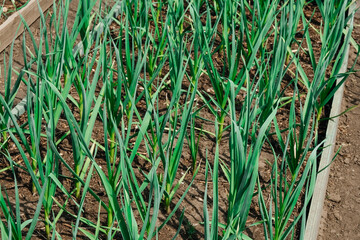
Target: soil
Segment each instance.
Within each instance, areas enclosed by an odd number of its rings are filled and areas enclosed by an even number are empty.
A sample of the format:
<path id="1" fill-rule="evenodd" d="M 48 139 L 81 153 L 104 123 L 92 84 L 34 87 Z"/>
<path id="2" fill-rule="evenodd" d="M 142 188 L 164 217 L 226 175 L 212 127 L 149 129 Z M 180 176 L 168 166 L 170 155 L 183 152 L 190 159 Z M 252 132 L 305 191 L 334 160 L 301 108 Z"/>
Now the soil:
<path id="1" fill-rule="evenodd" d="M 178 222 L 182 209 L 185 208 L 186 212 L 180 232 L 180 239 L 203 239 L 203 209 L 203 202 L 205 187 L 205 160 L 207 155 L 209 159 L 213 159 L 215 148 L 215 140 L 213 136 L 208 134 L 204 134 L 201 139 L 200 144 L 199 158 L 201 162 L 200 171 L 196 177 L 195 182 L 191 187 L 179 210 L 175 214 L 170 223 L 165 226 L 159 234 L 159 239 L 169 239 L 176 233 L 178 226 Z M 31 218 L 35 210 L 38 196 L 31 193 L 30 177 L 26 172 L 19 169 L 16 177 L 19 184 L 20 197 L 21 208 L 24 213 L 22 217 L 23 220 Z M 64 213 L 57 224 L 57 232 L 65 239 L 72 239 L 72 226 L 75 222 L 74 218 L 69 214 L 77 214 L 77 209 L 74 203 L 70 200 L 66 208 L 69 213 Z M 229 185 L 224 176 L 220 171 L 219 186 L 219 219 L 222 223 L 226 222 L 227 197 Z M 85 199 L 83 216 L 93 222 L 97 222 L 99 205 L 97 201 L 89 195 Z M 263 184 L 268 183 L 270 176 L 270 168 L 265 161 L 273 161 L 273 156 L 270 151 L 262 153 L 259 169 Z M 0 174 L 0 178 L 2 189 L 6 189 L 10 197 L 10 202 L 14 202 L 14 179 L 11 170 Z M 182 153 L 182 160 L 179 169 L 178 179 L 186 172 L 191 165 L 190 154 L 188 150 L 187 141 L 185 141 L 184 151 Z M 70 165 L 73 166 L 71 142 L 69 137 L 63 141 L 59 146 L 60 152 Z M 105 192 L 98 174 L 93 174 L 90 186 L 95 192 L 99 196 L 106 202 Z M 257 202 L 257 198 L 254 198 L 249 218 L 247 224 L 248 225 L 261 221 Z M 229 144 L 229 139 L 227 134 L 225 134 L 220 144 L 222 148 L 220 152 L 220 158 L 225 161 L 229 158 L 228 146 Z M 60 179 L 65 188 L 69 190 L 73 188 L 73 184 L 71 180 L 65 177 L 71 175 L 65 166 L 61 165 L 61 175 L 64 176 Z M 263 239 L 263 233 L 262 224 L 248 229 L 247 234 L 254 239 Z M 188 173 L 173 202 L 175 204 L 190 183 L 192 178 L 191 173 Z M 45 239 L 44 225 L 39 220 L 33 239 Z M 141 158 L 137 158 L 134 163 L 136 167 L 145 171 L 149 169 L 149 163 Z M 211 94 L 211 85 L 207 79 L 202 79 L 199 84 L 200 91 L 206 91 Z M 204 121 L 197 121 L 198 128 L 203 126 L 206 131 L 214 132 L 214 125 Z M 94 134 L 102 145 L 104 132 L 101 127 L 95 127 Z M 60 133 L 65 133 L 68 129 L 65 121 L 60 120 L 56 130 Z M 209 211 L 211 215 L 212 191 L 212 182 L 209 180 L 208 193 Z M 20 161 L 20 157 L 14 145 L 9 146 L 14 161 Z M 100 150 L 96 160 L 103 168 L 107 168 L 104 159 L 103 154 Z M 59 190 L 54 198 L 62 204 L 66 201 L 66 197 Z M 18 50 L 14 58 L 18 67 L 22 67 L 22 57 Z M 100 215 L 101 224 L 106 225 L 106 211 L 102 208 Z M 201 116 L 207 119 L 213 119 L 212 112 L 204 110 Z M 284 107 L 281 117 L 285 123 L 279 123 L 286 125 L 287 111 Z M 163 221 L 168 216 L 164 210 L 159 216 L 159 222 Z M 21 44 L 20 40 L 16 40 L 15 45 L 15 49 L 21 49 Z M 7 163 L 1 159 L 0 164 L 0 169 L 6 167 Z M 38 21 L 31 26 L 36 34 Z M 305 65 L 310 65 L 305 55 L 303 59 Z M 143 179 L 138 170 L 137 175 L 139 182 Z M 60 210 L 55 204 L 53 208 L 55 213 Z M 160 96 L 164 104 L 166 100 L 165 96 Z M 76 98 L 77 92 L 72 91 L 74 98 Z M 79 233 L 79 239 L 86 238 Z M 140 104 L 139 109 L 147 107 Z M 97 126 L 103 125 L 99 120 Z M 359 101 L 359 99 L 352 99 L 352 101 Z M 311 8 L 309 14 L 313 13 Z M 74 108 L 75 116 L 77 110 Z M 82 227 L 87 228 L 84 223 Z M 312 73 L 309 70 L 309 77 Z M 24 96 L 21 92 L 19 96 Z M 351 130 L 352 134 L 356 133 Z M 358 97 L 353 95 L 354 98 Z"/>
<path id="2" fill-rule="evenodd" d="M 30 0 L 15 0 L 14 3 L 10 0 L 4 0 L 6 1 L 1 1 L 0 6 L 0 12 L 2 12 L 2 13 L 0 16 L 0 24 L 4 23 L 12 14 L 21 9 L 21 7 L 25 6 Z M 2 11 L 1 10 L 2 8 Z"/>
<path id="3" fill-rule="evenodd" d="M 340 117 L 339 127 L 337 137 L 336 150 L 341 147 L 339 155 L 331 166 L 331 170 L 327 189 L 327 193 L 323 211 L 322 221 L 319 234 L 319 240 L 336 239 L 360 239 L 360 187 L 359 183 L 360 171 L 360 150 L 359 146 L 360 136 L 360 125 L 359 121 L 360 113 L 360 107 L 358 107 L 360 103 L 360 72 L 356 72 L 355 74 L 351 75 L 346 83 L 345 88 L 344 96 L 342 104 L 342 112 L 352 107 L 357 107 Z M 357 43 L 360 43 L 360 12 L 355 13 L 353 37 Z M 349 67 L 355 62 L 357 52 L 355 48 L 351 47 L 349 58 Z M 360 63 L 358 59 L 355 69 L 360 71 Z M 358 1 L 358 7 L 360 6 Z"/>

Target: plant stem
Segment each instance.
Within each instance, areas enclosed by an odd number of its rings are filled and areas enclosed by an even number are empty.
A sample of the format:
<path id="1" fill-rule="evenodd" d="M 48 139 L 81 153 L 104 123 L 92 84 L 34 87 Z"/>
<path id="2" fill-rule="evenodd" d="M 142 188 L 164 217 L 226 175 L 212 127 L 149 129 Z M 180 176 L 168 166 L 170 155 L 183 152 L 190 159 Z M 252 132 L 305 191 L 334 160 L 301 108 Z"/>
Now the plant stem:
<path id="1" fill-rule="evenodd" d="M 110 131 L 110 163 L 113 164 L 115 156 L 116 143 L 115 142 L 115 132 L 113 128 Z"/>
<path id="2" fill-rule="evenodd" d="M 45 209 L 44 213 L 45 217 L 45 230 L 47 238 L 47 239 L 51 239 L 51 235 L 49 221 L 50 221 L 49 216 L 49 214 L 47 210 Z"/>
<path id="3" fill-rule="evenodd" d="M 166 183 L 166 192 L 169 194 L 165 196 L 165 209 L 168 214 L 172 213 L 171 212 L 171 210 L 170 206 L 171 200 L 169 196 L 170 195 L 171 187 L 170 183 Z"/>
<path id="4" fill-rule="evenodd" d="M 75 185 L 76 191 L 76 199 L 79 199 L 80 198 L 81 188 L 81 182 L 79 181 L 77 181 Z"/>
<path id="5" fill-rule="evenodd" d="M 316 118 L 315 129 L 315 133 L 319 132 L 318 131 L 319 124 L 323 108 L 324 107 L 322 107 L 318 109 L 317 117 Z"/>
<path id="6" fill-rule="evenodd" d="M 75 186 L 76 191 L 75 195 L 76 199 L 80 199 L 81 187 L 81 183 L 80 181 L 76 181 Z M 80 167 L 78 163 L 77 163 L 75 167 L 75 171 L 78 176 L 80 175 Z"/>
<path id="7" fill-rule="evenodd" d="M 222 138 L 224 126 L 225 117 L 225 115 L 226 117 L 225 112 L 222 111 L 221 114 L 219 121 L 219 127 L 217 139 L 218 139 L 218 142 L 219 144 Z"/>
<path id="8" fill-rule="evenodd" d="M 36 176 L 37 168 L 37 162 L 35 158 L 33 156 L 32 158 L 32 169 L 35 176 Z M 34 194 L 36 191 L 36 187 L 34 182 L 32 182 L 32 193 Z"/>
<path id="9" fill-rule="evenodd" d="M 107 220 L 109 229 L 107 230 L 109 231 L 113 223 L 113 210 L 109 201 L 108 214 L 108 218 Z"/>
<path id="10" fill-rule="evenodd" d="M 84 111 L 83 106 L 84 108 L 83 99 L 83 95 L 80 89 L 79 94 L 79 107 L 80 119 L 82 119 L 83 113 L 83 109 Z"/>
<path id="11" fill-rule="evenodd" d="M 7 137 L 7 132 L 5 131 L 4 130 L 2 134 L 3 140 L 3 145 L 2 149 L 7 150 L 8 146 Z M 5 126 L 4 126 L 0 129 L 5 129 Z"/>

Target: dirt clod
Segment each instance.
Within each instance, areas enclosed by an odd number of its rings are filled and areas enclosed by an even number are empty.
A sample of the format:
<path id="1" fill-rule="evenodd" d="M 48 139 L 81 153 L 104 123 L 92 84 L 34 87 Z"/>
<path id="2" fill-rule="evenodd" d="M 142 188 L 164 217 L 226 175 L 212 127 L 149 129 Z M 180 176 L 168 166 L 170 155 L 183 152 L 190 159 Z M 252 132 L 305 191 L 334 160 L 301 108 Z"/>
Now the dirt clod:
<path id="1" fill-rule="evenodd" d="M 328 199 L 333 202 L 338 203 L 341 201 L 341 196 L 338 194 L 334 193 L 330 193 L 329 195 L 328 193 Z"/>
<path id="2" fill-rule="evenodd" d="M 334 215 L 334 216 L 337 220 L 341 221 L 342 219 L 341 214 L 340 216 L 339 212 L 335 212 Z"/>

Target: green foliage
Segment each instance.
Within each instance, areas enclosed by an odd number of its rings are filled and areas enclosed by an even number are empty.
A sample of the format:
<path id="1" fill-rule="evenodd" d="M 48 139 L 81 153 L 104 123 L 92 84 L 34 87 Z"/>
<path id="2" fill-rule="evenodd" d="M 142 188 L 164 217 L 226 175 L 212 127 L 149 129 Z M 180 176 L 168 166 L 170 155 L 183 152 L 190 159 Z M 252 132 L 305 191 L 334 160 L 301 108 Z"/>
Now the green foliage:
<path id="1" fill-rule="evenodd" d="M 0 97 L 1 157 L 10 164 L 0 172 L 11 171 L 14 181 L 15 202 L 1 185 L 0 203 L 2 218 L 0 222 L 1 239 L 30 239 L 41 220 L 44 224 L 47 239 L 61 238 L 57 227 L 64 214 L 73 218 L 71 233 L 74 239 L 81 235 L 94 239 L 104 238 L 145 239 L 157 238 L 161 230 L 176 214 L 178 226 L 173 238 L 180 234 L 183 220 L 190 235 L 200 230 L 188 219 L 186 209 L 182 206 L 192 185 L 205 186 L 203 207 L 204 239 L 250 239 L 245 232 L 262 223 L 266 239 L 294 238 L 297 231 L 303 236 L 306 210 L 312 196 L 317 174 L 317 159 L 324 147 L 318 133 L 323 109 L 350 74 L 341 71 L 351 39 L 352 25 L 345 29 L 353 14 L 346 14 L 350 1 L 316 1 L 316 5 L 303 0 L 275 1 L 207 1 L 199 0 L 177 1 L 125 0 L 116 2 L 109 10 L 104 2 L 79 0 L 73 25 L 70 25 L 70 0 L 54 2 L 51 15 L 40 12 L 40 36 L 36 36 L 24 21 L 26 32 L 21 38 L 24 67 L 18 71 L 13 63 L 15 49 L 13 43 L 3 69 L 4 89 Z M 29 219 L 22 218 L 17 170 L 22 169 L 30 176 L 34 197 L 38 200 L 35 211 Z M 260 181 L 258 167 L 265 146 L 273 151 L 273 159 L 267 159 L 272 172 L 268 184 Z M 258 199 L 262 221 L 249 225 L 249 212 L 255 198 Z M 93 222 L 84 214 L 88 197 L 96 203 L 98 219 Z M 26 88 L 25 109 L 13 108 L 22 83 Z M 16 162 L 12 159 L 9 144 L 15 146 L 22 161 Z M 227 201 L 226 217 L 220 215 L 220 200 Z M 64 155 L 62 144 L 71 144 L 71 156 Z M 314 14 L 322 15 L 320 26 L 313 22 Z M 220 181 L 228 184 L 227 197 L 220 187 Z M 94 186 L 95 180 L 105 189 L 102 195 Z M 314 38 L 320 39 L 321 49 L 315 49 Z M 71 188 L 64 184 L 64 178 L 74 182 Z M 295 209 L 301 199 L 305 199 L 301 209 Z M 315 12 L 304 11 L 309 3 Z M 303 55 L 309 56 L 309 64 L 304 64 Z M 209 188 L 213 191 L 210 205 Z M 25 46 L 28 39 L 33 46 Z M 27 114 L 17 119 L 22 111 Z"/>

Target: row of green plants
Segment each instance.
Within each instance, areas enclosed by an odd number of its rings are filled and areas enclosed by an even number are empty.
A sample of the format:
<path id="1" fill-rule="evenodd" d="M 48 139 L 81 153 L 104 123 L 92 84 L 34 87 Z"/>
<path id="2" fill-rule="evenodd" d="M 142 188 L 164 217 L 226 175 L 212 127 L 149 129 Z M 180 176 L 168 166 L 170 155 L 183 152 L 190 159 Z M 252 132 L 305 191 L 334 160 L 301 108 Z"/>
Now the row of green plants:
<path id="1" fill-rule="evenodd" d="M 45 234 L 48 239 L 63 239 L 58 230 L 62 218 L 71 216 L 71 234 L 75 240 L 79 235 L 92 239 L 145 239 L 158 238 L 162 228 L 177 214 L 178 229 L 173 231 L 174 239 L 178 236 L 187 213 L 183 204 L 192 185 L 204 185 L 202 235 L 204 239 L 251 239 L 246 232 L 263 225 L 263 238 L 268 239 L 303 238 L 306 214 L 318 172 L 317 159 L 325 147 L 318 131 L 324 110 L 339 87 L 343 84 L 349 73 L 340 73 L 351 37 L 352 26 L 347 25 L 354 15 L 348 11 L 353 2 L 346 0 L 329 0 L 310 2 L 303 0 L 269 0 L 243 1 L 221 0 L 165 0 L 153 1 L 123 0 L 110 5 L 101 2 L 80 0 L 73 25 L 68 25 L 70 0 L 55 1 L 51 11 L 40 15 L 40 39 L 36 38 L 26 24 L 27 33 L 21 36 L 24 67 L 19 71 L 13 67 L 14 43 L 12 44 L 1 75 L 4 80 L 4 93 L 0 96 L 1 158 L 8 166 L 0 171 L 13 174 L 15 201 L 11 201 L 7 192 L 1 185 L 0 205 L 2 210 L 0 228 L 2 239 L 31 239 L 41 221 L 45 226 Z M 31 219 L 24 219 L 19 197 L 18 170 L 27 172 L 31 178 L 31 192 L 39 198 Z M 258 162 L 266 144 L 274 157 L 266 160 L 271 172 L 270 182 L 260 182 Z M 13 110 L 15 99 L 21 86 L 27 86 L 26 114 L 19 120 Z M 92 221 L 83 216 L 87 198 L 93 198 L 98 204 L 98 221 Z M 254 200 L 258 203 L 261 219 L 249 226 L 249 211 Z M 66 139 L 71 145 L 71 157 L 65 157 L 60 147 Z M 9 144 L 15 145 L 23 161 L 13 161 Z M 105 194 L 101 194 L 92 185 L 95 174 L 100 179 Z M 228 184 L 228 196 L 219 190 L 219 182 L 225 180 Z M 201 148 L 203 141 L 213 142 L 215 150 Z M 220 207 L 226 207 L 226 221 L 221 223 Z M 70 189 L 63 184 L 68 178 L 74 183 Z M 66 123 L 66 130 L 59 131 L 59 122 Z M 183 151 L 190 152 L 190 161 L 183 158 Z M 183 175 L 179 174 L 183 164 L 189 164 Z M 147 168 L 139 169 L 139 161 L 145 161 Z M 219 206 L 220 198 L 226 199 L 227 206 Z M 211 87 L 212 93 L 203 88 L 204 84 Z M 63 195 L 66 201 L 59 201 L 58 194 Z M 67 169 L 68 176 L 63 175 L 61 168 Z M 30 39 L 33 46 L 24 44 Z M 279 122 L 282 115 L 288 120 Z M 213 196 L 207 196 L 210 187 Z M 76 212 L 68 206 L 76 206 Z M 160 214 L 166 220 L 160 221 Z"/>

